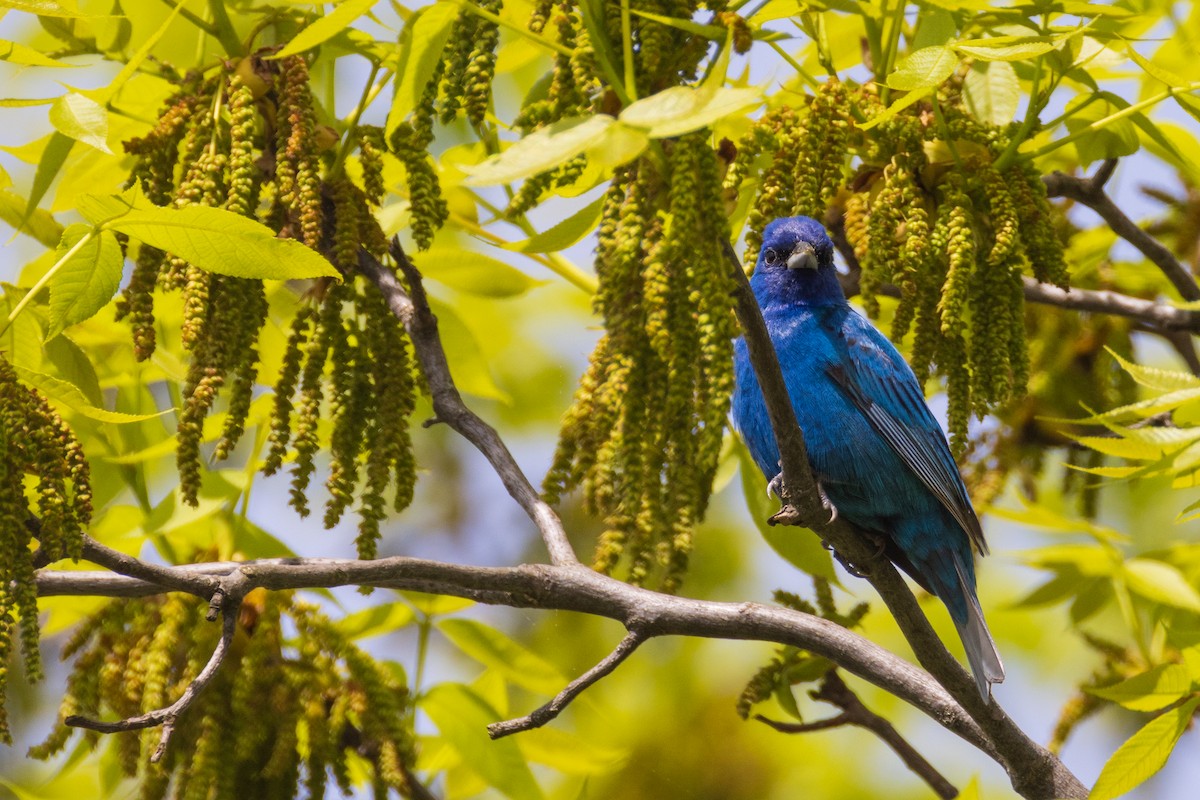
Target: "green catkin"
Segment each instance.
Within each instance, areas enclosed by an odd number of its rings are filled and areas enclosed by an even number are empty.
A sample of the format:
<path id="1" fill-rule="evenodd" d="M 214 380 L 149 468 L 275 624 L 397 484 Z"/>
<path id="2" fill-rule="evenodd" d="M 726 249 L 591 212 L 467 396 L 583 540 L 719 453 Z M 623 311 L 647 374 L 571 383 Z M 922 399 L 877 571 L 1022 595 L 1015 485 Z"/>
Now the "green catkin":
<path id="1" fill-rule="evenodd" d="M 328 286 L 315 330 L 307 345 L 300 387 L 300 399 L 294 436 L 296 456 L 291 475 L 290 503 L 302 517 L 309 514 L 307 489 L 315 470 L 315 456 L 319 449 L 318 428 L 324 396 L 323 376 L 329 351 L 334 345 L 334 337 L 346 335 L 341 323 L 342 308 L 348 289 L 343 285 Z"/>
<path id="2" fill-rule="evenodd" d="M 1020 237 L 1035 278 L 1040 282 L 1048 282 L 1063 287 L 1067 287 L 1068 275 L 1062 244 L 1054 223 L 1055 213 L 1048 200 L 1045 187 L 1040 174 L 1030 162 L 1020 162 L 1007 170 L 1004 177 L 1015 204 L 1019 222 Z"/>
<path id="3" fill-rule="evenodd" d="M 361 160 L 363 188 L 367 201 L 372 205 L 377 206 L 381 205 L 386 190 L 383 174 L 384 130 L 376 126 L 363 125 L 357 127 Z M 337 219 L 341 221 L 341 216 L 337 214 Z"/>
<path id="4" fill-rule="evenodd" d="M 50 561 L 79 557 L 82 547 L 82 532 L 92 519 L 90 475 L 76 437 L 43 397 L 21 384 L 9 362 L 0 355 L 0 741 L 11 743 L 5 706 L 9 659 L 14 633 L 20 640 L 26 675 L 30 681 L 40 680 L 42 673 L 39 646 L 37 591 L 32 541 L 36 538 L 44 556 Z M 25 476 L 30 476 L 30 491 L 37 497 L 36 505 L 30 502 Z"/>
<path id="5" fill-rule="evenodd" d="M 164 797 L 232 800 L 243 797 L 294 798 L 304 764 L 308 789 L 323 787 L 331 769 L 342 787 L 348 790 L 347 754 L 352 750 L 367 762 L 367 780 L 405 794 L 409 789 L 406 776 L 415 763 L 411 694 L 395 674 L 368 658 L 313 608 L 298 603 L 287 593 L 265 596 L 260 591 L 249 594 L 241 606 L 234 646 L 223 668 L 178 723 L 161 763 L 149 764 L 161 731 L 116 734 L 120 762 L 125 775 L 139 778 L 141 797 L 157 800 Z M 74 712 L 93 717 L 129 716 L 177 698 L 208 661 L 220 629 L 202 622 L 207 602 L 181 595 L 110 603 L 83 624 L 84 635 L 73 637 L 77 655 L 56 725 L 46 741 L 30 750 L 33 757 L 47 758 L 62 749 L 79 729 L 66 727 L 61 721 Z M 147 693 L 143 684 L 130 699 L 121 676 L 153 673 L 163 692 Z M 284 617 L 297 633 L 286 649 L 279 631 Z M 296 734 L 299 725 L 315 734 L 304 749 Z M 85 744 L 93 749 L 102 739 L 94 732 L 84 731 Z"/>
<path id="6" fill-rule="evenodd" d="M 469 57 L 469 65 L 466 70 L 462 104 L 468 120 L 476 127 L 483 124 L 491 100 L 496 60 L 496 50 L 499 40 L 499 25 L 489 20 L 480 20 L 473 37 L 474 41 Z M 502 0 L 480 0 L 479 8 L 499 15 L 502 8 Z"/>
<path id="7" fill-rule="evenodd" d="M 278 470 L 286 457 L 291 434 L 291 423 L 293 407 L 292 399 L 297 387 L 306 352 L 304 346 L 307 341 L 310 328 L 318 316 L 317 306 L 310 304 L 301 306 L 293 320 L 286 345 L 282 366 L 275 387 L 271 429 L 269 436 L 270 447 L 263 468 L 264 475 L 272 475 Z"/>

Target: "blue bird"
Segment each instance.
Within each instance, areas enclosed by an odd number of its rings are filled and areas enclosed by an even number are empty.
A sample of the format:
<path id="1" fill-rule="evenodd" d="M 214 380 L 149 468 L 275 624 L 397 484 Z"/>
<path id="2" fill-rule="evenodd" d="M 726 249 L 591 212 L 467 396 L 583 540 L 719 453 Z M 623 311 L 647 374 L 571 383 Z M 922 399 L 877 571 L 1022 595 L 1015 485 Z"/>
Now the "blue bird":
<path id="1" fill-rule="evenodd" d="M 776 351 L 813 470 L 833 513 L 881 539 L 888 557 L 946 605 L 957 628 L 981 694 L 989 699 L 991 684 L 1004 681 L 1004 669 L 977 599 L 972 544 L 983 554 L 988 553 L 983 533 L 941 428 L 927 406 L 915 374 L 888 339 L 848 305 L 836 275 L 831 241 L 821 224 L 808 217 L 779 218 L 767 225 L 751 284 Z M 731 417 L 760 470 L 775 484 L 780 456 L 744 339 L 735 341 L 735 386 Z"/>

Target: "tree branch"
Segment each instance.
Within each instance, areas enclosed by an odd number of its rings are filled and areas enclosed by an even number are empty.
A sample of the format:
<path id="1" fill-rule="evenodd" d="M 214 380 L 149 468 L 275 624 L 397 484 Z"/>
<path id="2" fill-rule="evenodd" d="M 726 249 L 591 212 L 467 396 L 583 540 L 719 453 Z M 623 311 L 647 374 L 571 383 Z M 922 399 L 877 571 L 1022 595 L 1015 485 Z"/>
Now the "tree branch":
<path id="1" fill-rule="evenodd" d="M 634 652 L 647 638 L 639 628 L 632 628 L 611 653 L 578 678 L 570 683 L 549 702 L 525 716 L 489 725 L 487 729 L 490 737 L 496 739 L 543 726 L 558 716 L 577 696 L 604 677 L 610 674 Z"/>
<path id="2" fill-rule="evenodd" d="M 754 603 L 711 602 L 668 595 L 629 585 L 580 565 L 527 565 L 500 568 L 467 566 L 395 556 L 370 561 L 291 558 L 189 565 L 167 568 L 181 573 L 221 576 L 231 581 L 236 574 L 239 595 L 258 587 L 275 590 L 359 586 L 411 590 L 468 598 L 482 603 L 514 607 L 573 611 L 616 620 L 645 637 L 672 636 L 760 641 L 799 647 L 827 658 L 843 668 L 907 702 L 994 759 L 1000 758 L 990 739 L 937 682 L 920 669 L 857 634 L 821 618 L 793 610 Z M 39 596 L 77 596 L 140 597 L 171 590 L 162 584 L 107 572 L 42 570 L 37 573 Z"/>
<path id="3" fill-rule="evenodd" d="M 172 736 L 177 720 L 194 702 L 211 681 L 223 664 L 233 640 L 236 630 L 240 597 L 235 599 L 219 590 L 214 594 L 212 602 L 223 614 L 222 631 L 221 636 L 209 660 L 201 671 L 172 705 L 137 716 L 113 722 L 106 722 L 77 715 L 68 716 L 64 721 L 64 725 L 109 733 L 138 730 L 163 725 L 158 745 L 150 758 L 150 763 L 156 763 L 161 759 Z"/>
<path id="4" fill-rule="evenodd" d="M 786 723 L 772 720 L 757 714 L 756 719 L 783 733 L 804 733 L 851 725 L 865 728 L 875 734 L 893 749 L 909 769 L 920 777 L 944 800 L 949 800 L 958 796 L 958 790 L 906 740 L 896 730 L 889 721 L 867 708 L 860 699 L 841 679 L 834 668 L 826 673 L 818 690 L 810 693 L 811 697 L 842 709 L 842 713 L 831 718 L 807 723 Z"/>
<path id="5" fill-rule="evenodd" d="M 1189 301 L 1200 300 L 1200 289 L 1194 276 L 1175 257 L 1169 250 L 1135 223 L 1108 197 L 1102 189 L 1115 170 L 1117 159 L 1109 159 L 1104 162 L 1092 178 L 1081 178 L 1067 175 L 1058 171 L 1042 177 L 1049 196 L 1070 199 L 1094 211 L 1107 223 L 1112 230 L 1139 250 L 1160 269 L 1177 290 L 1182 298 Z"/>
<path id="6" fill-rule="evenodd" d="M 408 292 L 401 286 L 395 274 L 364 250 L 360 250 L 359 269 L 380 290 L 392 312 L 407 330 L 431 393 L 436 420 L 447 424 L 477 448 L 489 461 L 509 493 L 537 526 L 554 565 L 576 564 L 578 560 L 559 518 L 533 487 L 496 431 L 470 410 L 464 403 L 452 379 L 445 353 L 438 334 L 437 321 L 429 306 L 419 273 L 402 249 L 398 239 L 394 237 L 389 251 L 408 283 Z"/>
<path id="7" fill-rule="evenodd" d="M 824 511 L 776 354 L 744 270 L 731 246 L 725 246 L 731 272 L 737 282 L 736 309 L 781 455 L 783 509 L 775 520 L 810 527 L 842 556 L 861 569 L 882 598 L 923 667 L 939 681 L 988 736 L 996 748 L 997 760 L 1004 766 L 1016 791 L 1024 796 L 1041 798 L 1086 797 L 1087 790 L 1059 759 L 1027 736 L 996 703 L 982 700 L 972 680 L 960 663 L 951 656 L 924 616 L 913 595 L 893 564 L 881 556 L 868 538 L 841 519 L 822 521 L 829 515 Z"/>

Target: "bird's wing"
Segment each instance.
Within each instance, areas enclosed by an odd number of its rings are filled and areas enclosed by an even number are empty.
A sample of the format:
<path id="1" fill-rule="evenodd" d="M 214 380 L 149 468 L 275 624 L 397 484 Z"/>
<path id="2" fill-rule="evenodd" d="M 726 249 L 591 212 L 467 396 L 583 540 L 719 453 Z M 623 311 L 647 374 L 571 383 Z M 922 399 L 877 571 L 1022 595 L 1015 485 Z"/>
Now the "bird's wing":
<path id="1" fill-rule="evenodd" d="M 926 487 L 952 515 L 982 554 L 988 553 L 981 527 L 941 429 L 926 404 L 917 381 L 907 364 L 891 344 L 862 318 L 852 312 L 845 321 L 844 336 L 848 351 L 847 358 L 828 367 L 829 375 Z"/>

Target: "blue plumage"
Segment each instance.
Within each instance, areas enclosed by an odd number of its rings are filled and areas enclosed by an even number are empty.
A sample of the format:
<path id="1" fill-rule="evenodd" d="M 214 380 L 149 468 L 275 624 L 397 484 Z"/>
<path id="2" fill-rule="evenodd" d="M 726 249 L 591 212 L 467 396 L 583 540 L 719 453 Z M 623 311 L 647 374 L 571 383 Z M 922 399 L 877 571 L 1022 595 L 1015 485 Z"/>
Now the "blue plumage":
<path id="1" fill-rule="evenodd" d="M 914 374 L 893 345 L 845 301 L 833 263 L 833 246 L 822 226 L 807 216 L 773 220 L 764 230 L 763 243 L 751 283 L 773 341 L 815 474 L 838 514 L 859 528 L 880 535 L 887 544 L 887 556 L 946 604 L 961 636 L 979 689 L 986 699 L 991 684 L 1003 681 L 1004 670 L 976 597 L 972 544 L 986 555 L 982 531 L 941 428 L 929 410 Z M 733 422 L 760 468 L 769 479 L 779 472 L 779 454 L 744 340 L 735 343 L 736 386 L 732 406 Z"/>

